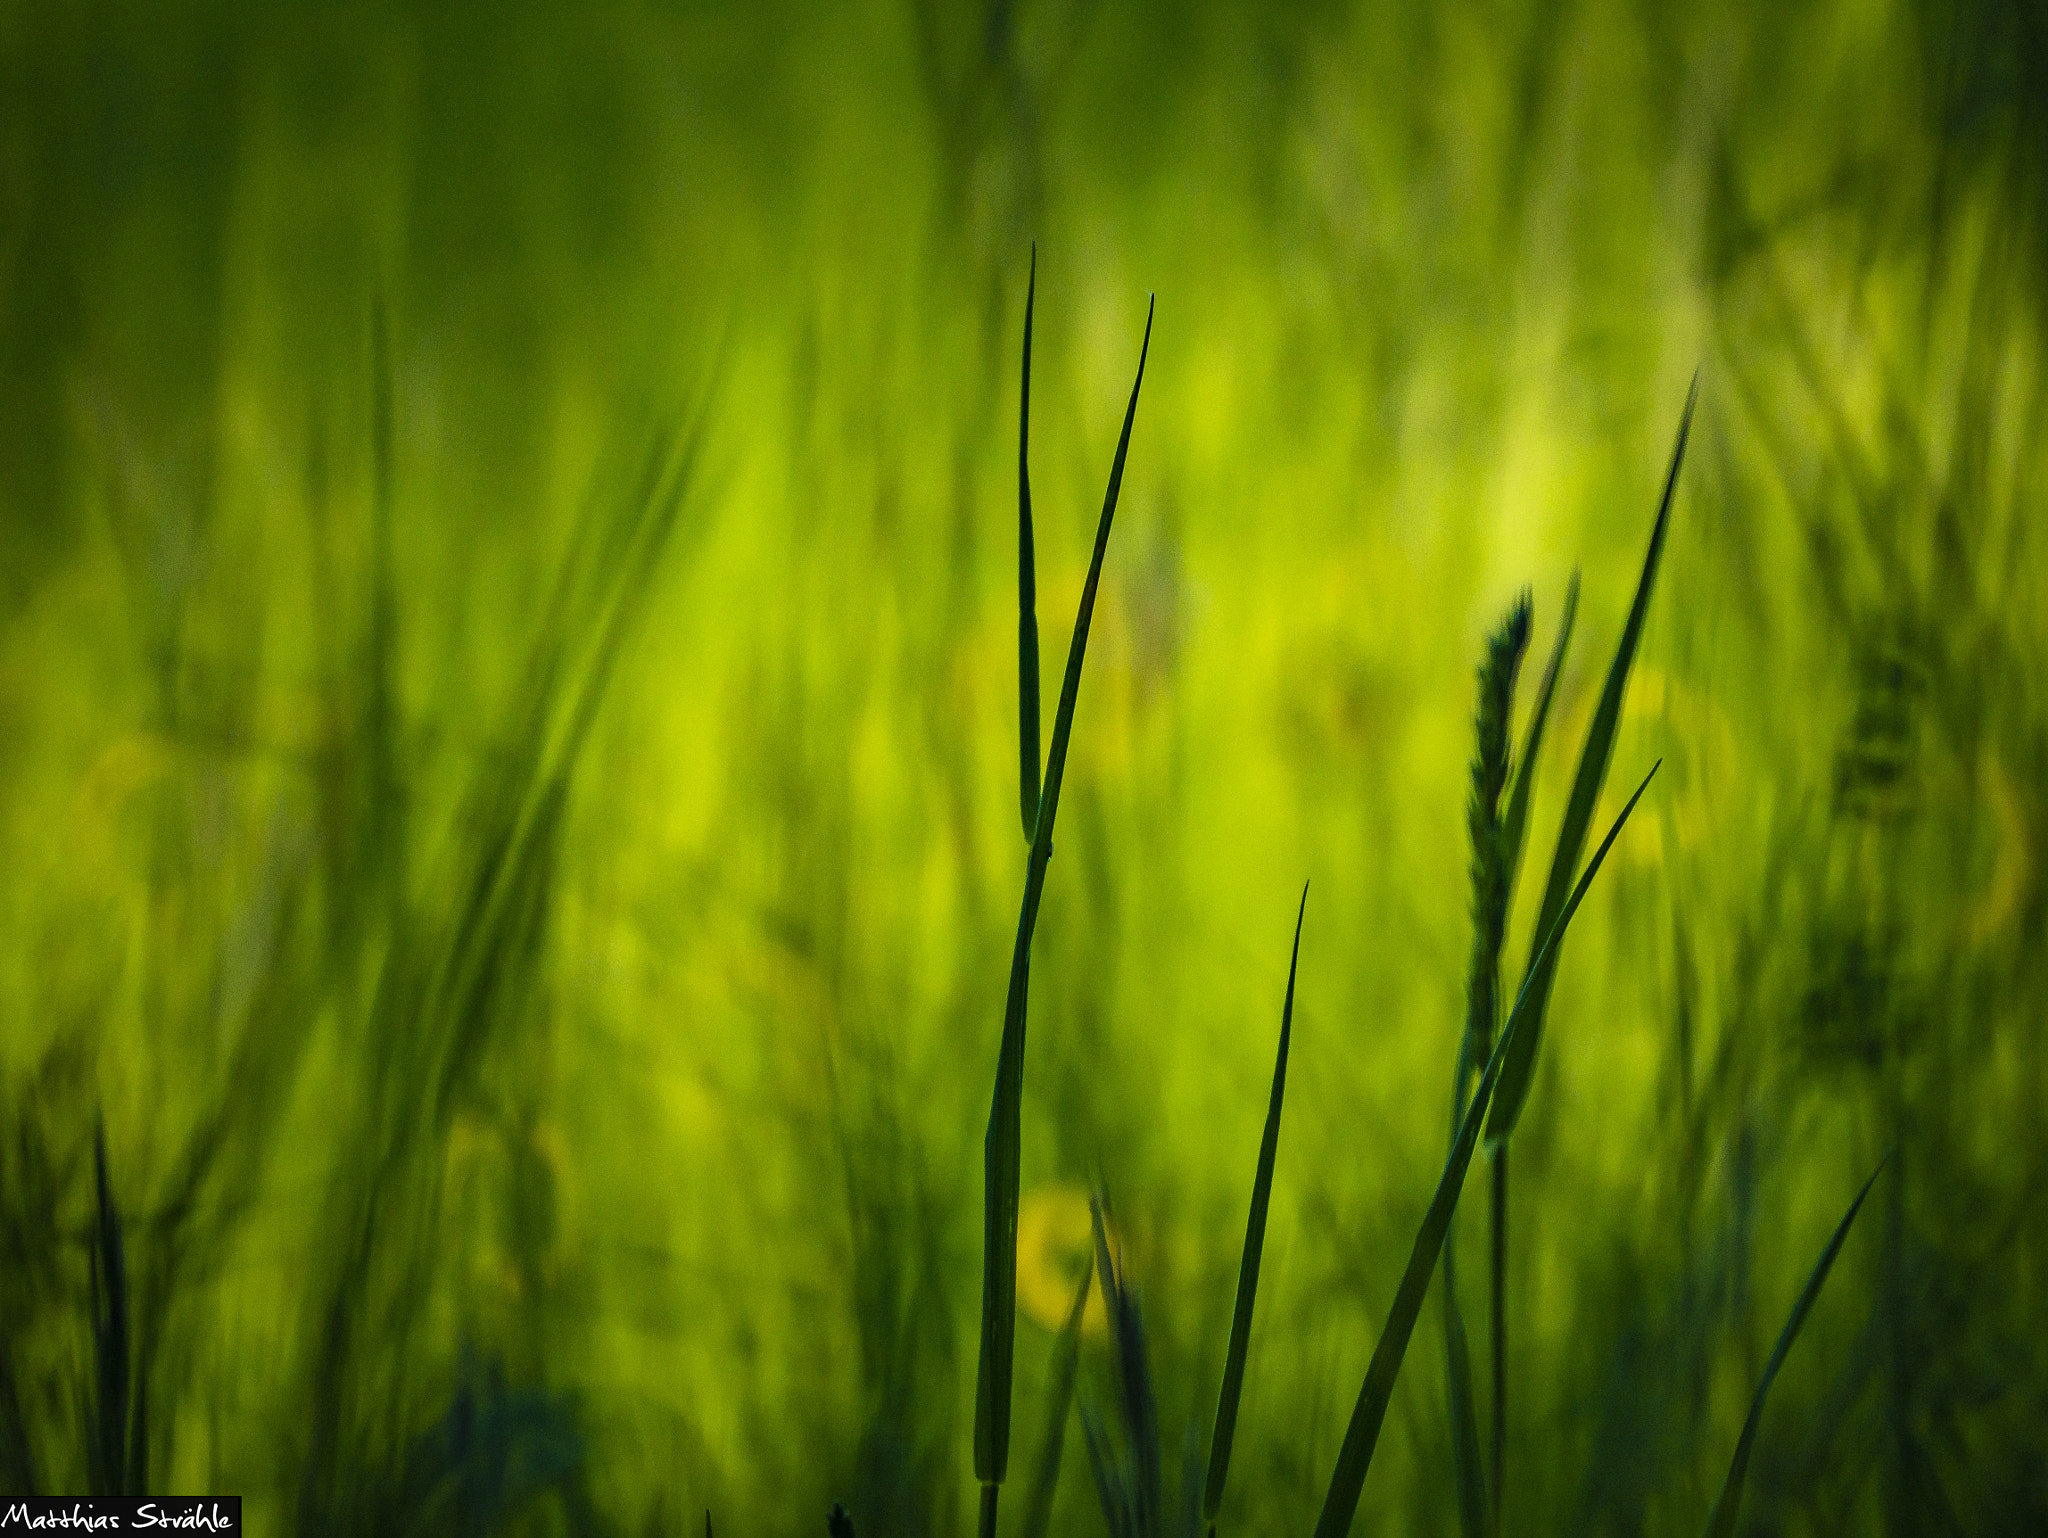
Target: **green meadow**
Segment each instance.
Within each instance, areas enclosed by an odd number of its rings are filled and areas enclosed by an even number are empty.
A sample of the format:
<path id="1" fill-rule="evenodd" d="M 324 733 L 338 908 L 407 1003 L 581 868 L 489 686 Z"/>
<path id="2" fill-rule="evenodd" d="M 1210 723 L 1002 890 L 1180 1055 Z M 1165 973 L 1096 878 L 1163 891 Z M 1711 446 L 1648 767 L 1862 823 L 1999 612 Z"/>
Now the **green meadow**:
<path id="1" fill-rule="evenodd" d="M 2048 688 L 2048 14 L 1990 0 L 1660 7 L 1591 0 L 1135 5 L 1076 0 L 247 4 L 0 5 L 0 1494 L 238 1494 L 263 1535 L 819 1534 L 1012 1536 L 2014 1534 L 2048 1532 Z"/>

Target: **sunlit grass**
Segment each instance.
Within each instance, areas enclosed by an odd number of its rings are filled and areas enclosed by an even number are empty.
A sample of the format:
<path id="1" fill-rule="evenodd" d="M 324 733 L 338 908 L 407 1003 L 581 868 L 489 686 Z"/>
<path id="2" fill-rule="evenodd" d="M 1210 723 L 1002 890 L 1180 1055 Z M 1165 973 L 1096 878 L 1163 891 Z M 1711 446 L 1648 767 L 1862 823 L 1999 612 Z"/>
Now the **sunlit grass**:
<path id="1" fill-rule="evenodd" d="M 1469 1184 L 1458 1249 L 1480 1442 L 1516 1531 L 1699 1531 L 1741 1445 L 1743 1520 L 1789 1533 L 2038 1527 L 2043 1159 L 2041 625 L 2037 39 L 2005 11 L 1640 17 L 1603 9 L 1225 12 L 860 6 L 826 19 L 602 4 L 572 22 L 540 10 L 323 20 L 51 9 L 0 25 L 0 714 L 0 1318 L 0 1491 L 115 1483 L 113 1359 L 135 1353 L 143 1486 L 244 1491 L 255 1530 L 341 1532 L 410 1505 L 428 1531 L 456 1504 L 507 1531 L 814 1531 L 839 1500 L 863 1535 L 961 1531 L 973 1520 L 983 1136 L 1023 878 L 1015 385 L 1030 241 L 1038 238 L 1030 444 L 1038 611 L 1059 635 L 1080 605 L 1146 289 L 1161 307 L 1093 628 L 1035 946 L 1016 1169 L 1018 1257 L 1008 1532 L 1102 1531 L 1075 1405 L 1117 1427 L 1100 1287 L 1067 1329 L 1093 1246 L 1087 1193 L 1112 1192 L 1117 1281 L 1142 1290 L 1165 1516 L 1208 1508 L 1221 1536 L 1311 1522 L 1444 1170 L 1443 1086 L 1468 1018 L 1472 676 L 1492 624 L 1526 584 L 1542 659 L 1585 572 L 1541 754 L 1522 843 L 1548 858 L 1620 638 L 1686 378 L 1704 381 L 1677 508 L 1611 740 L 1622 775 L 1580 814 L 1604 830 L 1649 762 L 1664 763 L 1575 921 L 1514 1135 L 1504 1454 L 1494 1446 L 1485 1163 Z M 1430 1340 L 1394 1379 L 1352 1531 L 1451 1532 L 1461 1522 L 1444 1356 Z M 1898 1146 L 1746 1436 L 1788 1307 L 1868 1168 Z M 1311 881 L 1277 1157 L 1261 1180 L 1288 907 Z M 1199 1477 L 1224 1383 L 1242 1381 L 1220 1504 Z M 702 429 L 689 470 L 647 492 L 647 454 L 681 423 Z M 1234 1331 L 1253 1193 L 1267 1204 L 1250 1331 Z M 1541 922 L 1526 880 L 1502 946 L 1517 984 Z M 131 1327 L 115 1350 L 107 1214 L 116 1215 Z"/>

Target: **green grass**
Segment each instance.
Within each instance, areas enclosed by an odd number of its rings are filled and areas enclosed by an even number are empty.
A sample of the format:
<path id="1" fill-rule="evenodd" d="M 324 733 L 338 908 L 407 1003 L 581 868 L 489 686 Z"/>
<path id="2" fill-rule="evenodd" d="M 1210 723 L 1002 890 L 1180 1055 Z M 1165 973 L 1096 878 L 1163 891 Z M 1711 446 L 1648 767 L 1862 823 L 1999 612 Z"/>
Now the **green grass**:
<path id="1" fill-rule="evenodd" d="M 2014 9 L 1736 8 L 1710 17 L 1560 6 L 666 8 L 609 0 L 584 10 L 15 8 L 0 19 L 0 533 L 0 1491 L 239 1490 L 254 1530 L 633 1534 L 799 1532 L 959 1534 L 987 1507 L 998 1534 L 1275 1532 L 1650 1533 L 2029 1532 L 2047 1525 L 2048 1368 L 2029 1309 L 2044 1259 L 2043 693 L 2040 29 Z M 1576 911 L 1555 972 L 1529 963 L 1649 764 L 1662 764 Z M 1037 617 L 1083 612 L 1088 635 L 1046 713 Z M 1135 303 L 1160 295 L 1133 425 Z M 1526 586 L 1530 629 L 1505 668 L 1491 638 Z M 1680 468 L 1672 433 L 1693 370 L 1701 382 Z"/>

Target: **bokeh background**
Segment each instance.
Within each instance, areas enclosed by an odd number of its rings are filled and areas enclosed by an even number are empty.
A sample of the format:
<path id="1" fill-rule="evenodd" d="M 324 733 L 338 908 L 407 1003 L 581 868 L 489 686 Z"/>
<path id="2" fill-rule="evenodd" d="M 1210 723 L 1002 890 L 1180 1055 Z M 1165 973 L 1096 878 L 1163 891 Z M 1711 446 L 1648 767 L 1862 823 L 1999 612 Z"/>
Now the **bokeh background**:
<path id="1" fill-rule="evenodd" d="M 1702 395 L 1607 800 L 1666 764 L 1573 931 L 1515 1164 L 1507 1525 L 1527 1534 L 1698 1531 L 1778 1325 L 1861 1177 L 1897 1148 L 1774 1393 L 1743 1511 L 1755 1532 L 2012 1533 L 2046 1529 L 2048 1057 L 2044 1057 L 2043 300 L 2048 293 L 2048 15 L 1994 0 L 1674 7 L 1591 0 L 1112 6 L 1085 0 L 257 5 L 5 2 L 0 11 L 0 1475 L 8 1492 L 105 1484 L 105 1311 L 94 1325 L 95 1126 L 128 1268 L 129 1472 L 155 1492 L 242 1492 L 253 1532 L 682 1532 L 814 1532 L 838 1498 L 867 1534 L 960 1533 L 970 1523 L 982 1144 L 1025 849 L 1017 818 L 1015 455 L 1024 286 L 1038 244 L 1031 446 L 1048 716 L 1150 294 L 1158 307 L 1036 949 L 1025 1111 L 1016 1468 L 1036 1446 L 1048 1359 L 1098 1180 L 1111 1191 L 1143 1292 L 1168 1448 L 1200 1451 L 1217 1387 L 1298 891 L 1311 881 L 1272 1226 L 1224 1529 L 1274 1534 L 1309 1522 L 1442 1157 L 1470 941 L 1464 819 L 1474 674 L 1485 632 L 1527 584 L 1545 654 L 1574 568 L 1584 577 L 1508 953 L 1516 977 L 1574 757 L 1630 597 L 1691 377 Z M 1457 1532 L 1442 1359 L 1431 1302 L 1366 1488 L 1359 1531 Z M 1102 1530 L 1074 1428 L 1054 1526 Z"/>

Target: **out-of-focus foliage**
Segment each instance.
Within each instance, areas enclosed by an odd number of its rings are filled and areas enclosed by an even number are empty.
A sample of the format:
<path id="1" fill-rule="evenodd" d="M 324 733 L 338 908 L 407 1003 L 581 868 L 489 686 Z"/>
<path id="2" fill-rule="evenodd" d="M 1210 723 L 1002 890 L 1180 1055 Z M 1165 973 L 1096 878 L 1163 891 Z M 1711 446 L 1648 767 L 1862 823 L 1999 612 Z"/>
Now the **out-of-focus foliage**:
<path id="1" fill-rule="evenodd" d="M 1521 1532 L 1696 1531 L 1714 1501 L 1772 1340 L 1849 1195 L 1897 1147 L 1771 1395 L 1741 1505 L 1758 1530 L 2006 1533 L 2048 1526 L 2048 1364 L 2030 1310 L 2048 1262 L 2047 975 L 2043 272 L 2048 272 L 2048 15 L 1976 1 L 1688 9 L 1563 0 L 1108 7 L 1083 0 L 727 5 L 0 5 L 0 1490 L 84 1491 L 97 1480 L 246 1494 L 253 1531 L 604 1531 L 802 1531 L 841 1499 L 863 1534 L 958 1533 L 970 1520 L 981 1155 L 1024 852 L 1017 834 L 1015 389 L 1025 270 L 1038 241 L 1031 465 L 1045 653 L 1062 658 L 1150 291 L 1159 305 L 1037 936 L 1023 1108 L 1016 1424 L 1043 1426 L 1098 1179 L 1114 1192 L 1120 1277 L 1141 1288 L 1169 1510 L 1217 1399 L 1295 894 L 1314 880 L 1258 1304 L 1219 1531 L 1307 1524 L 1437 1175 L 1472 948 L 1464 830 L 1472 671 L 1488 630 L 1525 582 L 1546 656 L 1575 564 L 1584 597 L 1547 735 L 1527 847 L 1551 848 L 1694 369 L 1702 400 L 1597 824 L 1656 757 L 1665 763 L 1572 930 L 1516 1142 L 1506 1521 Z M 1456 1532 L 1451 1423 L 1437 1354 L 1415 1351 L 1396 1387 L 1358 1527 Z M 1051 1529 L 1096 1532 L 1101 1510 L 1070 1444 Z M 1081 1321 L 1081 1407 L 1109 1403 L 1105 1318 Z M 1479 1360 L 1484 1219 L 1468 1201 L 1460 1272 Z M 1504 975 L 1526 963 L 1534 876 L 1509 918 Z M 118 1214 L 123 1343 L 99 1307 Z"/>

